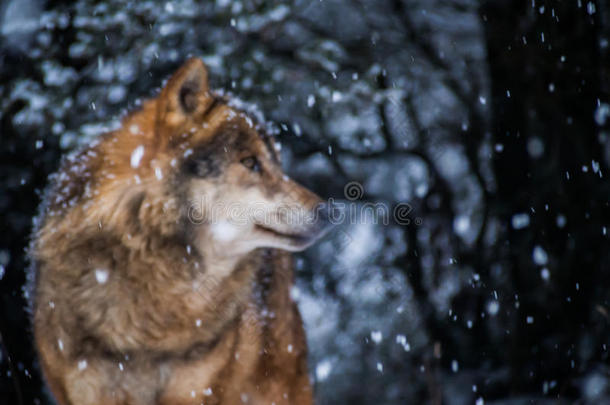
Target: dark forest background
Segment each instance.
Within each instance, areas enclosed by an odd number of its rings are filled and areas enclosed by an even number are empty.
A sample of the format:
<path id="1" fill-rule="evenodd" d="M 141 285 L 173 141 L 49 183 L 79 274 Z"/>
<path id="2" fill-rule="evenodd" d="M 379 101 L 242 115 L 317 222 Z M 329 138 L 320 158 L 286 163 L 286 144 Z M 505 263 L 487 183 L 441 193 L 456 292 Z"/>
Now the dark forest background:
<path id="1" fill-rule="evenodd" d="M 162 81 L 190 55 L 201 56 L 208 65 L 214 87 L 226 89 L 257 107 L 278 125 L 286 172 L 323 196 L 361 207 L 369 202 L 408 208 L 407 219 L 385 225 L 364 216 L 342 226 L 335 234 L 299 256 L 295 297 L 304 316 L 310 348 L 310 369 L 320 404 L 610 404 L 610 283 L 610 3 L 600 0 L 461 0 L 127 1 L 73 1 L 3 0 L 0 11 L 0 404 L 48 404 L 36 362 L 22 289 L 28 264 L 24 252 L 41 193 L 63 154 L 116 125 L 122 114 L 156 92 Z M 343 194 L 350 181 L 362 186 L 363 194 L 356 200 Z"/>

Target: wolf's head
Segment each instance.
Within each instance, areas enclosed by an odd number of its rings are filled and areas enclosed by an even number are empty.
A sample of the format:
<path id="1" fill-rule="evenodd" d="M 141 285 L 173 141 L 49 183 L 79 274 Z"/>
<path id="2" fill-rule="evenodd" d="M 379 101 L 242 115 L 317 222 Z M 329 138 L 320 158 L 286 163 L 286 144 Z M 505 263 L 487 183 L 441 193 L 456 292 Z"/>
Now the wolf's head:
<path id="1" fill-rule="evenodd" d="M 45 226 L 55 231 L 45 233 L 50 238 L 63 232 L 77 239 L 88 232 L 98 236 L 100 228 L 112 233 L 126 244 L 137 249 L 158 246 L 151 238 L 179 239 L 196 248 L 205 256 L 235 258 L 261 247 L 279 248 L 292 251 L 302 250 L 324 234 L 330 227 L 328 207 L 317 196 L 288 178 L 282 171 L 274 141 L 247 113 L 233 107 L 224 99 L 209 90 L 206 69 L 201 59 L 190 59 L 171 77 L 157 98 L 144 102 L 142 109 L 126 117 L 121 129 L 105 135 L 89 147 L 67 158 L 62 169 L 55 178 L 55 185 L 47 196 Z"/>
<path id="2" fill-rule="evenodd" d="M 248 114 L 231 107 L 227 101 L 209 91 L 205 66 L 199 59 L 191 59 L 170 78 L 155 102 L 156 120 L 153 130 L 155 140 L 150 152 L 134 148 L 130 156 L 132 167 L 147 164 L 156 180 L 168 176 L 166 184 L 178 194 L 182 227 L 193 245 L 205 250 L 214 249 L 214 253 L 229 256 L 241 255 L 259 247 L 270 247 L 295 251 L 304 249 L 325 233 L 330 224 L 327 206 L 316 195 L 288 178 L 282 171 L 275 142 Z"/>

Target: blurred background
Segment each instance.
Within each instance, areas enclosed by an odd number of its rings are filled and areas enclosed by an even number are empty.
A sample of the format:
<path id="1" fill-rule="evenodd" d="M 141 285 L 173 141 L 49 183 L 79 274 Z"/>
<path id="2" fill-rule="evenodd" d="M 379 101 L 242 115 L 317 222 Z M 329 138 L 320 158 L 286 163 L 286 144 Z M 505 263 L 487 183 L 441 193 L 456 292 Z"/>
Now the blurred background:
<path id="1" fill-rule="evenodd" d="M 310 350 L 310 370 L 319 404 L 610 404 L 610 282 L 610 3 L 602 0 L 312 0 L 276 1 L 254 0 L 93 1 L 3 0 L 0 4 L 0 326 L 0 402 L 4 404 L 49 404 L 36 361 L 22 289 L 28 264 L 24 252 L 41 193 L 64 153 L 117 126 L 121 116 L 144 98 L 154 96 L 160 85 L 189 55 L 201 56 L 209 67 L 212 87 L 227 89 L 246 102 L 253 103 L 278 126 L 287 173 L 323 196 L 358 207 L 381 203 L 390 210 L 407 207 L 400 220 L 378 221 L 366 215 L 345 223 L 334 234 L 297 258 L 297 285 L 293 292 L 305 321 Z M 358 187 L 357 196 L 345 194 L 348 183 Z"/>

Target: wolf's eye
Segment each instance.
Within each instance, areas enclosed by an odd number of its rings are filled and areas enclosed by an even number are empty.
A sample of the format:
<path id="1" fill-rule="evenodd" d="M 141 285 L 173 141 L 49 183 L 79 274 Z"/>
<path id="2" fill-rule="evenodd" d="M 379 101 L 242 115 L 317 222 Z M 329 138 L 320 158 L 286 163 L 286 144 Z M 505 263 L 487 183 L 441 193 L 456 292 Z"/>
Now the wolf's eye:
<path id="1" fill-rule="evenodd" d="M 252 171 L 256 172 L 260 172 L 261 167 L 260 166 L 259 162 L 256 157 L 252 156 L 248 156 L 250 157 L 242 158 L 240 162 L 247 168 Z"/>

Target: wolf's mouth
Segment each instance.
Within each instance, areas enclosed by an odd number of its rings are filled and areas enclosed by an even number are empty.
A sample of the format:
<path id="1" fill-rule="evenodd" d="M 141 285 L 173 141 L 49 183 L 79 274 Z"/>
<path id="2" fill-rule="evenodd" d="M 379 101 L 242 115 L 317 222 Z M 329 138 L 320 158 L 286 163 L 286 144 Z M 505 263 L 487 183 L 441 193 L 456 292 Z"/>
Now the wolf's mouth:
<path id="1" fill-rule="evenodd" d="M 299 244 L 306 244 L 311 240 L 313 235 L 307 234 L 294 234 L 282 233 L 268 227 L 259 224 L 255 224 L 256 229 L 262 232 L 273 236 L 279 238 L 289 239 Z"/>
<path id="2" fill-rule="evenodd" d="M 271 237 L 276 240 L 283 240 L 289 246 L 300 250 L 308 247 L 327 233 L 334 225 L 330 215 L 332 207 L 329 204 L 321 203 L 316 206 L 315 211 L 316 215 L 315 220 L 312 224 L 307 224 L 307 227 L 303 227 L 299 233 L 285 233 L 260 223 L 255 223 L 254 228 L 263 234 Z"/>

